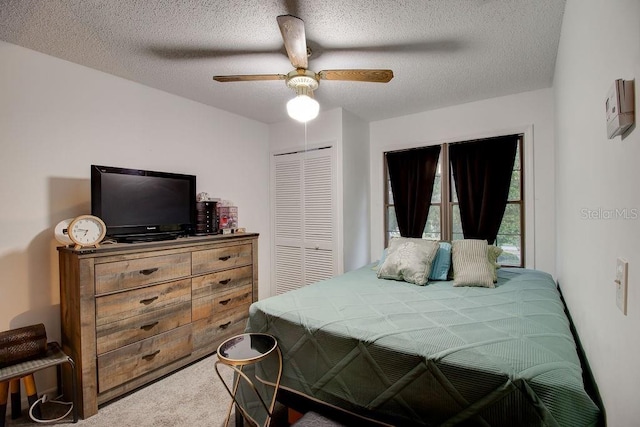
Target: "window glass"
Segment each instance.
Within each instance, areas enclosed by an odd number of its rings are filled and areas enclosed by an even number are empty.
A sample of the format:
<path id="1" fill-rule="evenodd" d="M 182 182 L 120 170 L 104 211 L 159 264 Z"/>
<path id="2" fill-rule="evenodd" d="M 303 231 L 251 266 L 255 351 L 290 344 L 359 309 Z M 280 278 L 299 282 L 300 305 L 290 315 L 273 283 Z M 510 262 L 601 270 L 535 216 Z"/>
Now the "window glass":
<path id="1" fill-rule="evenodd" d="M 518 144 L 516 152 L 516 157 L 514 163 L 514 169 L 513 171 L 509 189 L 508 201 L 519 201 L 521 198 L 521 173 L 520 150 L 520 144 Z"/>
<path id="2" fill-rule="evenodd" d="M 394 206 L 389 206 L 387 209 L 387 222 L 388 222 L 387 226 L 388 238 L 400 236 L 400 232 L 398 226 Z"/>
<path id="3" fill-rule="evenodd" d="M 438 205 L 441 201 L 441 194 L 442 178 L 440 175 L 436 175 L 434 181 L 433 193 L 432 194 L 431 203 L 438 203 Z"/>
<path id="4" fill-rule="evenodd" d="M 459 206 L 457 203 L 452 205 L 452 222 L 451 226 L 452 236 L 452 240 L 464 239 Z"/>
<path id="5" fill-rule="evenodd" d="M 496 240 L 496 245 L 503 249 L 503 254 L 498 258 L 498 262 L 503 265 L 517 266 L 521 266 L 521 250 L 522 242 L 521 237 L 522 233 L 521 226 L 521 208 L 520 204 L 510 203 L 506 207 L 505 212 Z"/>
<path id="6" fill-rule="evenodd" d="M 440 216 L 441 212 L 440 205 L 435 205 L 431 204 L 428 215 L 427 220 L 423 234 L 423 238 L 433 240 L 441 240 L 441 220 Z"/>

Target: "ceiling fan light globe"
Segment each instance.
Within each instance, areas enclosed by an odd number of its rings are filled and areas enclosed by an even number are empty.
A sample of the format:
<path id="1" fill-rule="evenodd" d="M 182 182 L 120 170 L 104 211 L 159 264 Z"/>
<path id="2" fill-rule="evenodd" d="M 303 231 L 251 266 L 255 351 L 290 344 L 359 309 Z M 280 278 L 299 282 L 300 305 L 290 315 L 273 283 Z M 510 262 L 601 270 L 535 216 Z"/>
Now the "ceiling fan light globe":
<path id="1" fill-rule="evenodd" d="M 319 112 L 319 103 L 314 99 L 306 95 L 299 95 L 287 102 L 287 110 L 288 114 L 291 118 L 300 122 L 305 123 L 316 118 Z"/>

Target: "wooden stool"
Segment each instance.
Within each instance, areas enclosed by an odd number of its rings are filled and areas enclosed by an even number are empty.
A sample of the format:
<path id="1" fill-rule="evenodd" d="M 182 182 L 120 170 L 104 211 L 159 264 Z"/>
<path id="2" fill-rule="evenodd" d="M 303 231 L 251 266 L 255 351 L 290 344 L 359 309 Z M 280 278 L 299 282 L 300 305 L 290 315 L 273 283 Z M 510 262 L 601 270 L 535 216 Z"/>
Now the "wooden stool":
<path id="1" fill-rule="evenodd" d="M 12 419 L 16 419 L 20 417 L 21 411 L 21 406 L 20 383 L 20 379 L 15 379 L 10 381 L 10 389 L 11 401 L 12 415 Z"/>
<path id="2" fill-rule="evenodd" d="M 18 418 L 21 414 L 20 386 L 19 381 L 23 379 L 28 400 L 30 407 L 38 400 L 38 396 L 33 373 L 39 370 L 49 367 L 56 366 L 57 370 L 58 388 L 58 393 L 62 389 L 61 378 L 61 366 L 64 362 L 70 365 L 72 374 L 72 380 L 73 422 L 77 422 L 78 418 L 77 413 L 77 404 L 76 375 L 75 364 L 72 359 L 63 352 L 57 342 L 52 342 L 47 344 L 47 350 L 46 354 L 35 359 L 0 368 L 0 427 L 5 427 L 5 422 L 6 412 L 9 390 L 11 394 L 11 401 L 12 419 Z M 41 417 L 40 409 L 37 405 L 33 410 L 33 415 L 39 418 Z"/>
<path id="3" fill-rule="evenodd" d="M 0 427 L 4 427 L 5 423 L 6 412 L 9 390 L 10 388 L 11 400 L 11 418 L 16 419 L 20 417 L 21 411 L 20 378 L 0 382 Z M 38 399 L 38 396 L 33 373 L 23 376 L 22 378 L 27 394 L 28 402 L 31 407 Z M 33 411 L 34 415 L 39 418 L 41 417 L 40 408 L 36 406 Z"/>

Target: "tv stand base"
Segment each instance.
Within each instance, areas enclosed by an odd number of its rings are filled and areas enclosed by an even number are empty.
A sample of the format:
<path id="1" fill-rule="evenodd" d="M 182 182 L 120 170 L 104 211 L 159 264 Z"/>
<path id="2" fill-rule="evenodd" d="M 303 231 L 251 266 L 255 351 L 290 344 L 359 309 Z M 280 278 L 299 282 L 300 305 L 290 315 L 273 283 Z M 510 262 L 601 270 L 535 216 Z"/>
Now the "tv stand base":
<path id="1" fill-rule="evenodd" d="M 173 233 L 155 233 L 153 234 L 146 234 L 136 235 L 120 236 L 115 238 L 118 243 L 133 243 L 150 242 L 159 241 L 174 240 L 178 238 L 181 234 Z"/>

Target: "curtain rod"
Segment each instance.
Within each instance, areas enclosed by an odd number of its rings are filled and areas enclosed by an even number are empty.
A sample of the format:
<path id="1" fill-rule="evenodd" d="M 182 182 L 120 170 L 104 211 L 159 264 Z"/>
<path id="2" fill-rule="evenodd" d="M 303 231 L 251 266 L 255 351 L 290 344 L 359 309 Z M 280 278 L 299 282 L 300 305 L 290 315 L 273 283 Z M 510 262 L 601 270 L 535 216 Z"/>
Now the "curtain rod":
<path id="1" fill-rule="evenodd" d="M 450 142 L 426 146 L 414 147 L 405 149 L 384 151 L 384 154 L 391 153 L 395 153 L 416 150 L 425 149 L 430 147 L 446 145 L 446 144 L 450 145 L 466 143 L 477 142 L 506 137 L 512 136 L 516 136 L 520 138 L 524 137 L 524 133 L 519 133 L 517 134 L 510 134 L 491 137 L 468 140 L 454 142 Z"/>

